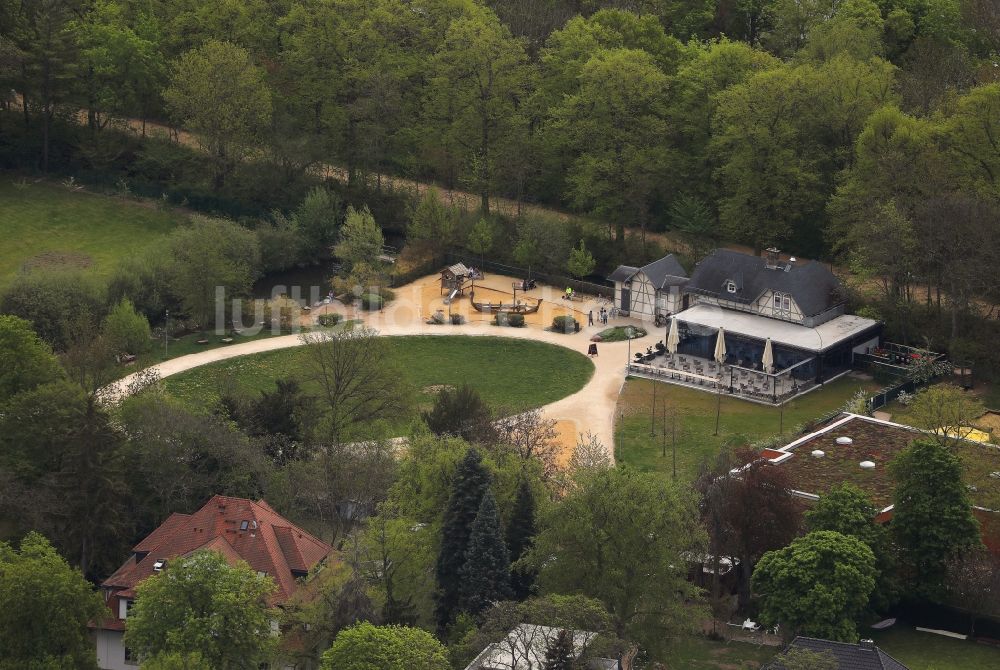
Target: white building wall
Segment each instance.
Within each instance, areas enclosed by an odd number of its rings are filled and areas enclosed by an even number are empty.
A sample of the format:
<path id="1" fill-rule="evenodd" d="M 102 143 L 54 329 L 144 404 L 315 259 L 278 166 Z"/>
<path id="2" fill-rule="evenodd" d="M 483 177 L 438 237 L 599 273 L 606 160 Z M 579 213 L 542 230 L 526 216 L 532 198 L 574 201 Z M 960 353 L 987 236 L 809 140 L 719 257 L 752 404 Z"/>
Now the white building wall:
<path id="1" fill-rule="evenodd" d="M 101 630 L 95 632 L 98 666 L 103 670 L 137 670 L 139 663 L 125 662 L 125 648 L 123 644 L 123 631 Z"/>
<path id="2" fill-rule="evenodd" d="M 636 274 L 631 283 L 631 303 L 630 316 L 644 320 L 653 320 L 655 316 L 656 291 L 644 274 L 640 272 Z"/>

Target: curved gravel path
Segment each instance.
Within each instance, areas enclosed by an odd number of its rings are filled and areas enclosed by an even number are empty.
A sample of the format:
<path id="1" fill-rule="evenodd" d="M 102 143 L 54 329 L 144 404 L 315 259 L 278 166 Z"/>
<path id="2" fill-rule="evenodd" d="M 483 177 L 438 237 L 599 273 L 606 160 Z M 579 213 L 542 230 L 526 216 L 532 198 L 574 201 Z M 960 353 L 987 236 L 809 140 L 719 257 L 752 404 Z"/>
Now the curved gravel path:
<path id="1" fill-rule="evenodd" d="M 546 418 L 571 422 L 577 434 L 591 432 L 599 438 L 613 460 L 615 406 L 625 378 L 625 362 L 628 355 L 628 341 L 598 344 L 599 355 L 592 359 L 596 369 L 588 383 L 577 392 L 542 408 Z M 428 325 L 420 321 L 405 323 L 387 323 L 380 313 L 360 313 L 354 317 L 384 336 L 432 335 L 496 336 L 545 342 L 586 353 L 592 335 L 603 330 L 603 326 L 583 327 L 579 333 L 565 335 L 534 327 L 502 329 L 482 323 L 471 323 L 460 326 Z M 301 335 L 294 334 L 257 340 L 209 350 L 172 359 L 151 367 L 163 379 L 216 361 L 304 345 Z M 105 397 L 115 400 L 121 397 L 138 373 L 133 373 L 107 388 Z M 644 349 L 654 343 L 659 331 L 654 331 L 632 342 L 632 351 Z M 619 318 L 614 325 L 640 322 Z"/>

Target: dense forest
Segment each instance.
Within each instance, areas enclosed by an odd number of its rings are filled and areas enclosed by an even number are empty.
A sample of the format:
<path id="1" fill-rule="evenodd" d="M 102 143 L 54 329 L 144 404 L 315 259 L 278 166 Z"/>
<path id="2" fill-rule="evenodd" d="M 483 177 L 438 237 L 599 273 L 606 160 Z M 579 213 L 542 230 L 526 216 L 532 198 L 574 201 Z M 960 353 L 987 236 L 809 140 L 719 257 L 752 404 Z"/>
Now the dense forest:
<path id="1" fill-rule="evenodd" d="M 782 247 L 800 255 L 840 262 L 878 289 L 873 314 L 886 320 L 896 338 L 954 345 L 964 330 L 963 318 L 990 310 L 996 289 L 980 269 L 996 262 L 1000 165 L 999 11 L 991 0 L 761 0 L 603 1 L 341 0 L 218 2 L 8 0 L 0 4 L 0 90 L 7 91 L 0 120 L 0 159 L 4 167 L 52 171 L 242 219 L 292 211 L 319 177 L 336 175 L 352 189 L 354 205 L 367 204 L 392 241 L 402 238 L 409 207 L 388 179 L 403 177 L 472 193 L 489 221 L 476 228 L 476 216 L 446 230 L 422 230 L 440 247 L 488 254 L 518 265 L 564 272 L 569 251 L 582 239 L 596 253 L 599 273 L 622 261 L 639 262 L 659 252 L 659 231 L 684 242 L 690 259 L 719 242 Z M 528 203 L 584 215 L 568 222 Z M 511 208 L 496 216 L 500 198 Z M 986 355 L 970 343 L 971 357 Z"/>

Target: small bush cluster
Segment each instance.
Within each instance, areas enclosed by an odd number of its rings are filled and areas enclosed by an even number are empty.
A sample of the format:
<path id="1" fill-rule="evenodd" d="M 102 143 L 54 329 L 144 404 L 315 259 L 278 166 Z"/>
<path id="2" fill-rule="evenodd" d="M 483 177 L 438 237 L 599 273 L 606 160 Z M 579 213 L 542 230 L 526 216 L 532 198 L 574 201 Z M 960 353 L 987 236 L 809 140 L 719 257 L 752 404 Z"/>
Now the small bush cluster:
<path id="1" fill-rule="evenodd" d="M 318 325 L 322 327 L 332 327 L 337 325 L 343 318 L 341 314 L 337 313 L 327 313 L 318 316 L 317 321 Z"/>
<path id="2" fill-rule="evenodd" d="M 466 320 L 463 314 L 452 313 L 450 317 L 452 325 L 461 325 L 465 323 Z"/>
<path id="3" fill-rule="evenodd" d="M 566 333 L 579 332 L 579 324 L 574 317 L 566 315 L 554 317 L 552 324 L 552 329 L 557 332 Z"/>
<path id="4" fill-rule="evenodd" d="M 520 328 L 525 326 L 525 318 L 523 314 L 510 314 L 501 312 L 496 314 L 493 323 L 494 325 Z"/>
<path id="5" fill-rule="evenodd" d="M 376 311 L 382 309 L 384 302 L 383 296 L 377 293 L 368 293 L 362 295 L 360 299 L 362 309 L 368 311 Z"/>

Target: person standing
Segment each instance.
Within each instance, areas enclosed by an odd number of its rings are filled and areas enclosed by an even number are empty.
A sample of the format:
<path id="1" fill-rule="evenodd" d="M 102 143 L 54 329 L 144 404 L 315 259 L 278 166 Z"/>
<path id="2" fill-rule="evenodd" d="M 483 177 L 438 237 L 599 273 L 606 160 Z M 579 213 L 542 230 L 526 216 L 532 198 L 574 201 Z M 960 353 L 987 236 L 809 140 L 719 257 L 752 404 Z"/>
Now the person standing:
<path id="1" fill-rule="evenodd" d="M 593 326 L 594 324 L 594 319 L 593 310 L 591 309 L 588 314 L 588 326 Z"/>

